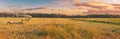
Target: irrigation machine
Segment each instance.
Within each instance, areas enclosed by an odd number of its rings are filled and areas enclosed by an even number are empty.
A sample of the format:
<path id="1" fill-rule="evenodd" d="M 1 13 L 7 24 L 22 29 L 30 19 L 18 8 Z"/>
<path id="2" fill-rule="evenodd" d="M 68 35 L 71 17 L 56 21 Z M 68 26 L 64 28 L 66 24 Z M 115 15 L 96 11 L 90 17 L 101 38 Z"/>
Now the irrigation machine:
<path id="1" fill-rule="evenodd" d="M 27 13 L 23 12 L 23 9 L 21 9 L 21 6 L 9 6 L 9 7 L 12 12 L 12 14 L 11 12 L 12 16 L 8 16 L 9 18 L 9 20 L 6 20 L 6 24 L 17 24 L 21 25 L 25 23 L 26 22 L 30 21 L 32 18 L 33 17 L 28 14 L 30 12 Z"/>

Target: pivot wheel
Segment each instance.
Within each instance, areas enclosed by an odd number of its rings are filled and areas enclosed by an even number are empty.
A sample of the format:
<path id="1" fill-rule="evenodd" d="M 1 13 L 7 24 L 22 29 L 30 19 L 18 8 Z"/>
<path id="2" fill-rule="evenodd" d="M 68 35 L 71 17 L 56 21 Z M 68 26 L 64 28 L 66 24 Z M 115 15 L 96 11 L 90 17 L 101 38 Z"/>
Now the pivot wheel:
<path id="1" fill-rule="evenodd" d="M 11 22 L 7 22 L 7 24 L 11 24 Z"/>
<path id="2" fill-rule="evenodd" d="M 20 25 L 21 25 L 24 23 L 22 22 L 17 23 Z"/>

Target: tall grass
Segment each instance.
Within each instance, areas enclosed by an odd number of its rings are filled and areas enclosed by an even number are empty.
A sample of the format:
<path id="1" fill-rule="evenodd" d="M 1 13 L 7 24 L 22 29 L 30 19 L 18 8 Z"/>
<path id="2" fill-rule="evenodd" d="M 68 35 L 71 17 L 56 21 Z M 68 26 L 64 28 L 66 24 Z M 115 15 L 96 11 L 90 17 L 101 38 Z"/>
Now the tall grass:
<path id="1" fill-rule="evenodd" d="M 1 23 L 0 30 L 0 39 L 120 39 L 120 26 L 118 25 L 111 24 L 99 23 L 89 22 L 81 21 L 77 21 L 71 20 L 67 18 L 33 18 L 31 21 L 27 22 L 26 21 L 24 25 L 21 25 L 14 24 L 8 25 L 3 23 L 5 22 Z M 1 17 L 0 20 L 3 20 Z"/>

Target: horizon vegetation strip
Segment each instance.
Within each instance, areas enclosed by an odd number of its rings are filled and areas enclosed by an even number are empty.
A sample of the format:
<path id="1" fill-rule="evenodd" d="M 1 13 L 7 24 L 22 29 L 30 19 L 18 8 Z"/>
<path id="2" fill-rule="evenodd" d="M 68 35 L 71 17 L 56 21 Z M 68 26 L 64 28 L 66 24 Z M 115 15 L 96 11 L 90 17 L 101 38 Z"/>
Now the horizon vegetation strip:
<path id="1" fill-rule="evenodd" d="M 79 19 L 73 19 L 71 20 L 80 21 L 91 22 L 100 23 L 111 24 L 116 25 L 120 25 L 120 22 L 118 23 L 113 22 L 109 21 L 101 21 L 95 20 L 91 20 Z"/>

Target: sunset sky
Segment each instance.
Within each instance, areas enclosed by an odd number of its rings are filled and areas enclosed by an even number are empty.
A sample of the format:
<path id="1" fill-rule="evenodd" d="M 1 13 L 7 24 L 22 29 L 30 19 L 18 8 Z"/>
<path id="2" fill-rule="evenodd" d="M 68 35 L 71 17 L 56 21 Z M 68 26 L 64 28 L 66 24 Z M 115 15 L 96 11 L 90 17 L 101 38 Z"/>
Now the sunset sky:
<path id="1" fill-rule="evenodd" d="M 32 7 L 42 7 L 40 6 L 44 7 L 43 6 L 53 7 L 54 9 L 54 7 L 58 8 L 62 8 L 71 7 L 72 3 L 72 1 L 73 1 L 75 0 L 0 0 L 0 7 L 1 9 L 6 8 L 8 8 L 8 6 L 15 5 L 20 5 L 25 8 Z M 96 1 L 99 1 L 109 3 L 115 3 L 119 4 L 120 2 L 120 0 L 96 0 Z M 76 1 L 81 2 L 94 1 L 95 1 L 95 0 L 76 0 Z"/>
<path id="2" fill-rule="evenodd" d="M 65 1 L 66 3 L 67 4 L 67 2 L 72 1 L 70 0 L 0 0 L 0 8 L 8 8 L 8 6 L 20 5 L 25 8 L 40 7 L 42 6 L 43 8 L 43 6 L 52 7 L 63 7 L 63 8 L 67 6 L 68 8 L 70 5 L 69 6 L 67 5 L 64 5 Z M 62 3 L 63 3 L 63 4 L 62 4 Z"/>
<path id="3" fill-rule="evenodd" d="M 119 12 L 120 8 L 120 4 L 119 6 L 120 2 L 120 0 L 0 0 L 0 10 L 4 10 L 9 9 L 8 6 L 13 6 L 18 5 L 23 6 L 21 7 L 25 9 L 28 8 L 39 9 L 39 10 L 34 10 L 30 12 L 43 12 L 48 13 L 49 12 L 54 13 L 52 12 L 56 13 L 69 14 L 80 14 L 87 11 L 87 13 L 119 13 L 120 11 Z M 40 11 L 39 7 L 40 8 L 45 9 Z M 113 4 L 119 4 L 117 5 L 111 5 Z M 48 8 L 53 8 L 51 9 L 50 9 Z M 53 9 L 54 9 L 55 10 L 51 10 Z M 65 10 L 68 9 L 70 10 Z M 78 10 L 73 10 L 76 9 Z M 81 4 L 82 3 L 84 4 Z M 97 12 L 94 12 L 95 11 Z"/>

